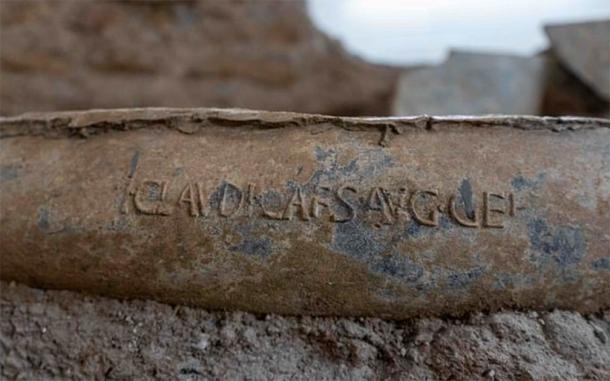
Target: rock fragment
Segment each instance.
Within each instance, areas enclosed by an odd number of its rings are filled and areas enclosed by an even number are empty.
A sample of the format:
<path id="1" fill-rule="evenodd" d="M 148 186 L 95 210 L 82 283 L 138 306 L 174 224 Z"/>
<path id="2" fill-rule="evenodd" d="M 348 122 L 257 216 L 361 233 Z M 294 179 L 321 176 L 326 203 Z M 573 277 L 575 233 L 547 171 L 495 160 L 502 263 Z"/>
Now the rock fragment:
<path id="1" fill-rule="evenodd" d="M 596 92 L 607 101 L 610 101 L 610 20 L 556 25 L 549 25 L 545 29 L 550 41 L 552 50 L 561 62 Z"/>
<path id="2" fill-rule="evenodd" d="M 549 116 L 569 115 L 574 116 L 585 116 L 610 117 L 610 105 L 609 101 L 600 96 L 562 63 L 551 51 L 547 51 L 540 55 L 546 60 L 545 69 L 545 77 L 544 100 L 539 114 Z"/>
<path id="3" fill-rule="evenodd" d="M 534 115 L 539 114 L 544 88 L 544 60 L 538 57 L 525 57 L 506 55 L 477 53 L 454 51 L 444 63 L 436 67 L 428 67 L 412 70 L 403 74 L 399 82 L 393 106 L 393 114 L 398 116 L 405 115 L 474 115 L 497 114 L 519 114 Z"/>

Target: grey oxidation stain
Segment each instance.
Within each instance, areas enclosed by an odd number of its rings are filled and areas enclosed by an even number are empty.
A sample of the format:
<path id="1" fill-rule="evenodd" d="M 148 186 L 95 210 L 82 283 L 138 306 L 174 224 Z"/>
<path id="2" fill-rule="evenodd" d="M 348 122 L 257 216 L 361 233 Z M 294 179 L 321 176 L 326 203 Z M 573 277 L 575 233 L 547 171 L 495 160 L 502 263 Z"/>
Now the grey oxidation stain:
<path id="1" fill-rule="evenodd" d="M 0 182 L 8 181 L 16 179 L 19 175 L 19 167 L 16 165 L 4 165 L 0 166 Z"/>
<path id="2" fill-rule="evenodd" d="M 358 153 L 356 158 L 343 165 L 338 162 L 337 151 L 331 148 L 325 149 L 317 145 L 314 150 L 314 155 L 316 159 L 320 164 L 320 169 L 317 169 L 308 181 L 307 185 L 312 186 L 318 186 L 324 181 L 337 181 L 361 183 L 362 181 L 375 179 L 388 169 L 395 165 L 394 161 L 391 156 L 386 150 L 379 148 L 366 149 Z"/>
<path id="3" fill-rule="evenodd" d="M 511 184 L 514 189 L 518 191 L 522 191 L 524 190 L 537 188 L 545 179 L 545 173 L 540 173 L 534 178 L 527 178 L 521 175 L 516 176 L 511 180 Z"/>
<path id="4" fill-rule="evenodd" d="M 221 201 L 224 199 L 227 203 L 227 209 L 231 210 L 238 207 L 243 196 L 243 190 L 231 183 L 226 181 L 222 181 L 219 185 L 210 195 L 207 204 L 208 208 L 215 210 L 220 210 Z"/>
<path id="5" fill-rule="evenodd" d="M 405 256 L 392 249 L 393 241 L 389 235 L 389 233 L 382 229 L 377 229 L 368 227 L 358 220 L 354 220 L 337 225 L 335 230 L 331 244 L 331 250 L 341 253 L 367 265 L 373 272 L 400 279 L 409 283 L 415 282 L 422 276 L 424 272 L 423 268 Z"/>
<path id="6" fill-rule="evenodd" d="M 601 270 L 610 271 L 610 257 L 603 257 L 601 258 L 596 260 L 592 262 L 592 268 L 596 270 Z"/>
<path id="7" fill-rule="evenodd" d="M 485 269 L 481 266 L 477 266 L 463 272 L 450 272 L 447 276 L 447 288 L 452 289 L 461 289 L 466 287 L 483 275 Z"/>
<path id="8" fill-rule="evenodd" d="M 469 179 L 465 178 L 462 182 L 459 188 L 459 192 L 461 199 L 464 204 L 465 210 L 467 215 L 469 219 L 473 219 L 475 215 L 472 186 Z"/>
<path id="9" fill-rule="evenodd" d="M 535 253 L 533 259 L 541 265 L 545 265 L 551 262 L 560 267 L 564 267 L 578 264 L 584 258 L 586 251 L 586 246 L 582 232 L 578 228 L 569 226 L 549 226 L 546 220 L 542 218 L 532 218 L 527 225 L 531 246 Z"/>
<path id="10" fill-rule="evenodd" d="M 160 184 L 156 184 L 149 183 L 146 187 L 146 197 L 148 201 L 161 201 L 162 199 L 162 187 Z"/>
<path id="11" fill-rule="evenodd" d="M 58 221 L 57 216 L 53 216 L 50 210 L 45 206 L 38 208 L 38 213 L 37 217 L 36 226 L 43 232 L 47 234 L 63 233 L 70 234 L 80 233 L 83 229 L 78 226 L 70 225 L 65 223 L 65 221 Z"/>
<path id="12" fill-rule="evenodd" d="M 136 150 L 133 155 L 130 161 L 128 176 L 129 178 L 133 178 L 135 174 L 138 164 L 139 160 L 140 152 Z"/>
<path id="13" fill-rule="evenodd" d="M 265 237 L 259 238 L 248 237 L 243 239 L 241 243 L 229 247 L 229 250 L 233 252 L 238 252 L 245 255 L 259 258 L 264 259 L 270 255 L 272 251 L 272 245 L 271 240 Z"/>
<path id="14" fill-rule="evenodd" d="M 335 230 L 333 237 L 332 248 L 343 253 L 347 254 L 356 259 L 365 260 L 380 256 L 386 250 L 388 245 L 386 237 L 381 231 L 370 228 L 364 225 L 361 221 L 355 219 L 344 223 L 338 224 Z"/>
<path id="15" fill-rule="evenodd" d="M 404 280 L 410 283 L 418 281 L 423 276 L 424 272 L 423 268 L 408 258 L 396 252 L 393 252 L 389 255 L 382 256 L 372 264 L 372 269 L 376 272 L 381 273 Z"/>
<path id="16" fill-rule="evenodd" d="M 448 216 L 444 214 L 440 214 L 438 221 L 438 226 L 432 229 L 423 225 L 412 219 L 406 224 L 404 230 L 402 234 L 404 239 L 418 239 L 422 237 L 427 237 L 433 235 L 437 235 L 446 233 L 455 228 Z"/>
<path id="17" fill-rule="evenodd" d="M 535 281 L 534 277 L 527 275 L 511 273 L 503 272 L 497 272 L 497 271 L 493 273 L 493 276 L 496 280 L 493 285 L 494 289 L 501 290 L 509 288 L 519 288 L 529 286 L 531 286 Z"/>
<path id="18" fill-rule="evenodd" d="M 43 207 L 39 209 L 38 216 L 37 225 L 39 229 L 45 232 L 47 232 L 50 228 L 50 214 L 48 209 Z"/>
<path id="19" fill-rule="evenodd" d="M 232 252 L 241 254 L 257 260 L 264 261 L 272 255 L 281 251 L 273 240 L 267 233 L 275 222 L 269 222 L 261 220 L 254 220 L 241 218 L 234 220 L 233 231 L 239 235 L 240 239 L 238 243 L 229 246 L 228 250 Z"/>

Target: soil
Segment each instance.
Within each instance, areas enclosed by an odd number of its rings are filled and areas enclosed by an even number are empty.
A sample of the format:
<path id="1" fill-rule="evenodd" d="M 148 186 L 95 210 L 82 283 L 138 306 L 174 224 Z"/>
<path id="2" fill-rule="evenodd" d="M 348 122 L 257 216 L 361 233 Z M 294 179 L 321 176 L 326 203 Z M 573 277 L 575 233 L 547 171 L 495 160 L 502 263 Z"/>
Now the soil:
<path id="1" fill-rule="evenodd" d="M 202 0 L 190 1 L 123 2 L 119 1 L 0 1 L 0 84 L 0 115 L 13 115 L 29 111 L 89 109 L 98 108 L 164 106 L 189 107 L 237 107 L 273 110 L 287 110 L 338 115 L 388 115 L 397 77 L 403 69 L 369 63 L 351 55 L 335 40 L 318 30 L 309 18 L 305 1 L 261 1 L 257 2 Z"/>
<path id="2" fill-rule="evenodd" d="M 123 301 L 65 291 L 45 291 L 2 282 L 0 286 L 0 376 L 7 380 L 107 379 L 112 380 L 170 379 L 187 380 L 341 379 L 462 380 L 610 380 L 610 311 L 592 315 L 583 315 L 569 311 L 535 312 L 508 311 L 491 314 L 476 314 L 458 319 L 420 319 L 404 321 L 391 321 L 369 318 L 295 317 L 218 311 L 214 312 L 182 306 L 172 306 L 150 301 Z"/>

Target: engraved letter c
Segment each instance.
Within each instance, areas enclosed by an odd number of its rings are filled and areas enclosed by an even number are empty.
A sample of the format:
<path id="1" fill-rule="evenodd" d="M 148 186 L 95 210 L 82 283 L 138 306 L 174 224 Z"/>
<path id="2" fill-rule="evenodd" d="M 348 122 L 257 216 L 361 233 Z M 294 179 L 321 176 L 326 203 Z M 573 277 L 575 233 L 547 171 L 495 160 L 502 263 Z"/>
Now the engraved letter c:
<path id="1" fill-rule="evenodd" d="M 433 196 L 437 198 L 439 193 L 435 190 L 424 190 L 422 191 L 414 191 L 410 199 L 410 206 L 413 217 L 417 222 L 423 225 L 433 227 L 438 226 L 438 212 L 436 207 L 432 208 L 428 217 L 428 218 L 423 217 L 419 215 L 415 208 L 415 204 L 417 200 L 419 195 L 428 195 Z"/>

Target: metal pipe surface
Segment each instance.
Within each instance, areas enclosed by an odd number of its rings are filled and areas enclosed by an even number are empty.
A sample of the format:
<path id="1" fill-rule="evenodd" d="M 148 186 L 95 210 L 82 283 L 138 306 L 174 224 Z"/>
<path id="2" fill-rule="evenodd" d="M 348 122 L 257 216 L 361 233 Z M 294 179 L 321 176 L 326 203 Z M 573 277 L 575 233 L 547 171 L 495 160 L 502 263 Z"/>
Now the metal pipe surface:
<path id="1" fill-rule="evenodd" d="M 0 119 L 0 278 L 40 287 L 72 289 L 121 297 L 148 298 L 211 308 L 294 314 L 368 315 L 393 318 L 515 308 L 594 310 L 610 307 L 610 120 L 585 118 L 485 117 L 338 118 L 329 116 L 214 109 L 136 109 L 32 114 Z"/>

